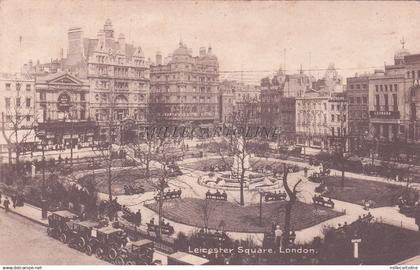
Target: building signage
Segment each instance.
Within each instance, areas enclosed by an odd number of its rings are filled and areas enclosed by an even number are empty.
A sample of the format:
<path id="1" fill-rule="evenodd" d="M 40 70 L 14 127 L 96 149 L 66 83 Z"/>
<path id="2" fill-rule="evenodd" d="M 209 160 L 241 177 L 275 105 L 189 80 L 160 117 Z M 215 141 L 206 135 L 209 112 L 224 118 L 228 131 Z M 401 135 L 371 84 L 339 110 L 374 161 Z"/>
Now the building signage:
<path id="1" fill-rule="evenodd" d="M 57 107 L 59 111 L 64 112 L 68 112 L 69 110 L 70 105 L 71 107 L 70 96 L 68 94 L 64 93 L 62 94 L 60 94 L 57 101 Z"/>
<path id="2" fill-rule="evenodd" d="M 391 119 L 399 119 L 400 117 L 400 112 L 398 111 L 370 111 L 370 117 L 373 118 Z"/>

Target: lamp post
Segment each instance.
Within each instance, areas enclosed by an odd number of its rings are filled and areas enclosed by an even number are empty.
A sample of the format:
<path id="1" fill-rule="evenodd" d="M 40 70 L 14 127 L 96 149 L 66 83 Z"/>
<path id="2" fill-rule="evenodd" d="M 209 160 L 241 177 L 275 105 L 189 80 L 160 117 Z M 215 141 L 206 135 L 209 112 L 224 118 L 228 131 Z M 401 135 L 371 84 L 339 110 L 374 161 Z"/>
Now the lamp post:
<path id="1" fill-rule="evenodd" d="M 41 139 L 42 161 L 42 177 L 41 196 L 41 205 L 42 211 L 41 216 L 42 214 L 42 219 L 46 219 L 47 217 L 47 203 L 46 194 L 45 175 L 45 169 L 46 165 L 45 158 L 45 134 L 42 134 L 38 129 L 37 134 L 37 136 Z"/>

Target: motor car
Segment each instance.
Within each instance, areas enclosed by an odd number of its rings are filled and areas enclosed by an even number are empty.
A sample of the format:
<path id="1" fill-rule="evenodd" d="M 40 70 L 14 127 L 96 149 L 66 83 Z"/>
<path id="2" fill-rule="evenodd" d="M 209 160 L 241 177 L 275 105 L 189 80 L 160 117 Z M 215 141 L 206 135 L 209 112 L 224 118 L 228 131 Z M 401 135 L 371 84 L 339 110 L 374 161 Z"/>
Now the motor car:
<path id="1" fill-rule="evenodd" d="M 127 246 L 121 249 L 120 253 L 115 260 L 116 264 L 121 265 L 149 265 L 154 264 L 153 260 L 154 248 L 154 243 L 150 240 L 146 239 L 142 239 L 137 241 L 128 243 Z"/>
<path id="2" fill-rule="evenodd" d="M 60 210 L 62 211 L 56 211 L 51 213 L 48 217 L 48 223 L 47 234 L 52 237 L 56 239 L 59 239 L 61 242 L 66 243 L 67 241 L 67 233 L 68 235 L 70 229 L 67 224 L 69 221 L 77 219 L 78 217 L 77 215 L 69 211 L 65 210 Z"/>
<path id="3" fill-rule="evenodd" d="M 94 252 L 96 257 L 113 262 L 118 255 L 122 247 L 124 247 L 127 242 L 127 237 L 125 233 L 122 229 L 109 226 L 96 229 L 92 229 L 90 238 L 86 246 L 86 251 L 92 251 L 86 254 L 90 255 Z"/>

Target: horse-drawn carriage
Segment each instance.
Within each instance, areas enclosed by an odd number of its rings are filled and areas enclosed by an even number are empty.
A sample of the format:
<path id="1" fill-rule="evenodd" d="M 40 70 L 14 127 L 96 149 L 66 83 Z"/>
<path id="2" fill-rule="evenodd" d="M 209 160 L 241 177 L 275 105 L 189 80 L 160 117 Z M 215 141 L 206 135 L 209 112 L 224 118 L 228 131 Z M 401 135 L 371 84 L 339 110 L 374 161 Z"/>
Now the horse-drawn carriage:
<path id="1" fill-rule="evenodd" d="M 273 194 L 273 192 L 266 192 L 264 196 L 265 201 L 281 201 L 286 199 L 287 195 L 285 192 L 279 192 L 278 194 L 276 190 Z"/>
<path id="2" fill-rule="evenodd" d="M 324 207 L 334 208 L 334 202 L 333 202 L 330 197 L 328 200 L 323 197 L 324 196 L 318 195 L 314 195 L 313 199 L 312 199 L 314 204 L 317 205 L 326 206 Z"/>
<path id="3" fill-rule="evenodd" d="M 180 189 L 176 190 L 170 191 L 164 192 L 163 191 L 163 195 L 162 199 L 165 200 L 172 199 L 181 198 L 182 190 Z M 157 202 L 158 201 L 161 199 L 161 192 L 158 193 L 158 194 L 154 196 L 154 198 Z"/>
<path id="4" fill-rule="evenodd" d="M 209 191 L 206 192 L 206 199 L 219 200 L 226 201 L 227 199 L 227 195 L 225 191 L 222 192 L 222 193 L 217 190 L 216 192 L 212 193 Z"/>

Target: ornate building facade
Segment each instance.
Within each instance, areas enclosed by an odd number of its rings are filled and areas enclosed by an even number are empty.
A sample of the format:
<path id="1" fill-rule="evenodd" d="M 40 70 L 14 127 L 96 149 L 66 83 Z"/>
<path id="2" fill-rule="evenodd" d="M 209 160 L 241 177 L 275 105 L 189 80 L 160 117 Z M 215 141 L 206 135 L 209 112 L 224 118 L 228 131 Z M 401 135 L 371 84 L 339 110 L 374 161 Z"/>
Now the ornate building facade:
<path id="1" fill-rule="evenodd" d="M 199 125 L 216 123 L 219 119 L 218 100 L 219 68 L 218 59 L 212 52 L 211 46 L 207 50 L 204 48 L 200 48 L 199 55 L 193 57 L 190 49 L 180 41 L 179 46 L 173 53 L 166 63 L 162 63 L 161 54 L 157 55 L 156 63 L 150 67 L 150 104 L 151 112 L 158 120 L 170 122 L 190 122 Z"/>
<path id="2" fill-rule="evenodd" d="M 419 99 L 420 93 L 420 54 L 411 54 L 405 49 L 403 43 L 403 47 L 394 54 L 394 65 L 386 65 L 384 71 L 378 71 L 373 75 L 369 77 L 369 105 L 370 127 L 370 136 L 377 144 L 376 148 L 381 152 L 381 149 L 394 149 L 391 144 L 399 145 L 398 150 L 402 152 L 404 148 L 409 152 L 420 150 L 413 145 L 420 143 L 419 115 L 420 107 Z"/>
<path id="3" fill-rule="evenodd" d="M 90 104 L 89 87 L 88 81 L 76 77 L 66 72 L 59 72 L 37 77 L 35 85 L 36 97 L 37 127 L 37 135 L 41 138 L 48 148 L 52 148 L 59 145 L 67 147 L 79 145 L 79 146 L 90 146 L 93 142 L 96 130 L 96 124 L 90 119 L 89 108 Z"/>

